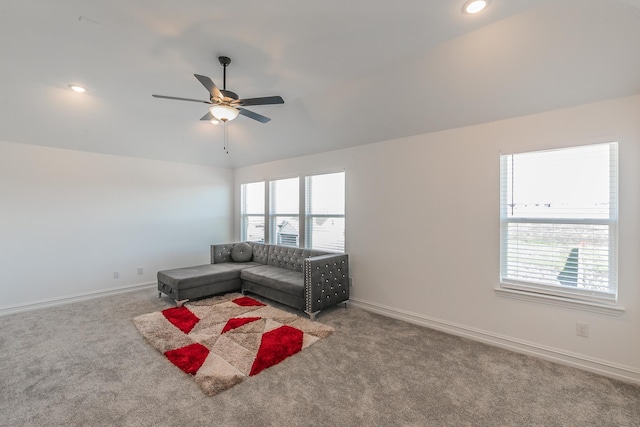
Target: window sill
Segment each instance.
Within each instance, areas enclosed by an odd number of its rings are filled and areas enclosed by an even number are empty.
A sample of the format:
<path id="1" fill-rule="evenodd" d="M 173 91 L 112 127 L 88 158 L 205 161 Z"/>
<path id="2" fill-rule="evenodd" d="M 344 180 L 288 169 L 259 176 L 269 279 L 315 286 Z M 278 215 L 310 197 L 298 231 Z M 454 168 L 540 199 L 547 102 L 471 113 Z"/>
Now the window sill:
<path id="1" fill-rule="evenodd" d="M 600 303 L 575 300 L 530 292 L 495 287 L 494 289 L 497 295 L 504 297 L 527 301 L 536 302 L 551 305 L 586 311 L 613 316 L 621 316 L 625 311 L 624 307 L 614 306 Z"/>

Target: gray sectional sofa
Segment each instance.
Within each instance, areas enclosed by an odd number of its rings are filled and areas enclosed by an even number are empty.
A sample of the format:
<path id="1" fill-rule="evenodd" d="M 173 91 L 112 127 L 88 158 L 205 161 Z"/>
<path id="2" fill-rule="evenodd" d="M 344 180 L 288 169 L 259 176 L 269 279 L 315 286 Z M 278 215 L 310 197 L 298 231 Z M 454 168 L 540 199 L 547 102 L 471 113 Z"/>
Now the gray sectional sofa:
<path id="1" fill-rule="evenodd" d="M 159 295 L 166 294 L 180 304 L 187 300 L 202 298 L 216 294 L 233 291 L 250 292 L 303 311 L 313 320 L 316 314 L 325 308 L 340 303 L 346 303 L 349 298 L 349 263 L 347 254 L 326 252 L 278 245 L 273 245 L 251 242 L 211 245 L 211 264 L 161 271 L 157 272 Z"/>

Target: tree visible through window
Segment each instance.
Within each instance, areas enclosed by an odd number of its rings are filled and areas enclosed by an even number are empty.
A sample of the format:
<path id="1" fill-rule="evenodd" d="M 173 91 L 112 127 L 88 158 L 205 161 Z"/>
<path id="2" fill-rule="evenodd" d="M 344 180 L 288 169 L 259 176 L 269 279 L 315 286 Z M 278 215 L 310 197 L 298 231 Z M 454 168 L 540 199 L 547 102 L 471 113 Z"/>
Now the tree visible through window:
<path id="1" fill-rule="evenodd" d="M 617 143 L 607 143 L 545 151 L 501 155 L 501 287 L 587 300 L 616 301 L 617 290 Z"/>

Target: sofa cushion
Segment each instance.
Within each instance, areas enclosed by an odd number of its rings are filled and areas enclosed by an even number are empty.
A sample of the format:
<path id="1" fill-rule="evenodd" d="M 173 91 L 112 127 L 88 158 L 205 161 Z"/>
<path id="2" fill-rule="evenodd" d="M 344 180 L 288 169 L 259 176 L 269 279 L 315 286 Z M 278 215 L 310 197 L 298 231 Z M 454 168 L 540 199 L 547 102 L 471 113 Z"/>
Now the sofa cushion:
<path id="1" fill-rule="evenodd" d="M 235 244 L 231 252 L 231 257 L 234 262 L 244 263 L 245 262 L 251 261 L 253 252 L 251 245 L 245 242 Z"/>
<path id="2" fill-rule="evenodd" d="M 241 279 L 262 285 L 262 286 L 278 290 L 288 294 L 304 297 L 304 282 L 303 273 L 280 268 L 268 265 L 260 265 L 260 266 L 243 269 L 240 274 Z"/>
<path id="3" fill-rule="evenodd" d="M 224 266 L 229 269 L 239 271 L 243 269 L 256 266 L 260 266 L 261 264 L 251 261 L 252 262 L 236 263 L 234 262 L 224 263 Z"/>
<path id="4" fill-rule="evenodd" d="M 213 282 L 220 282 L 239 278 L 240 274 L 240 269 L 232 268 L 230 263 L 223 263 L 221 264 L 210 264 L 160 271 L 157 274 L 158 281 L 175 288 L 184 289 L 207 285 Z M 248 266 L 246 263 L 241 265 Z"/>

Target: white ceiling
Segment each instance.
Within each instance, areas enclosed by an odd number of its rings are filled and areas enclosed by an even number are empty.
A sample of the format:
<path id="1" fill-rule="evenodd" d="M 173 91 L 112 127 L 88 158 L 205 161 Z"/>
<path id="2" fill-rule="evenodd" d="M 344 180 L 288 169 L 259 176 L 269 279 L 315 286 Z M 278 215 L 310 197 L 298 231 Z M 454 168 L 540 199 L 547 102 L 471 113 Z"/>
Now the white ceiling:
<path id="1" fill-rule="evenodd" d="M 3 0 L 0 4 L 0 140 L 112 154 L 226 167 L 237 167 L 550 110 L 600 100 L 640 93 L 640 0 L 492 0 L 488 9 L 478 16 L 461 13 L 463 0 L 325 0 L 320 2 L 276 0 L 184 0 Z M 241 116 L 228 125 L 230 154 L 223 152 L 223 128 L 198 120 L 208 111 L 205 104 L 151 98 L 151 93 L 208 100 L 207 92 L 193 76 L 194 72 L 208 76 L 222 88 L 222 69 L 217 60 L 218 55 L 229 55 L 233 61 L 227 71 L 227 88 L 246 98 L 281 94 L 286 104 L 249 108 L 273 119 L 266 125 Z M 89 92 L 80 95 L 68 90 L 70 82 L 86 85 Z"/>

